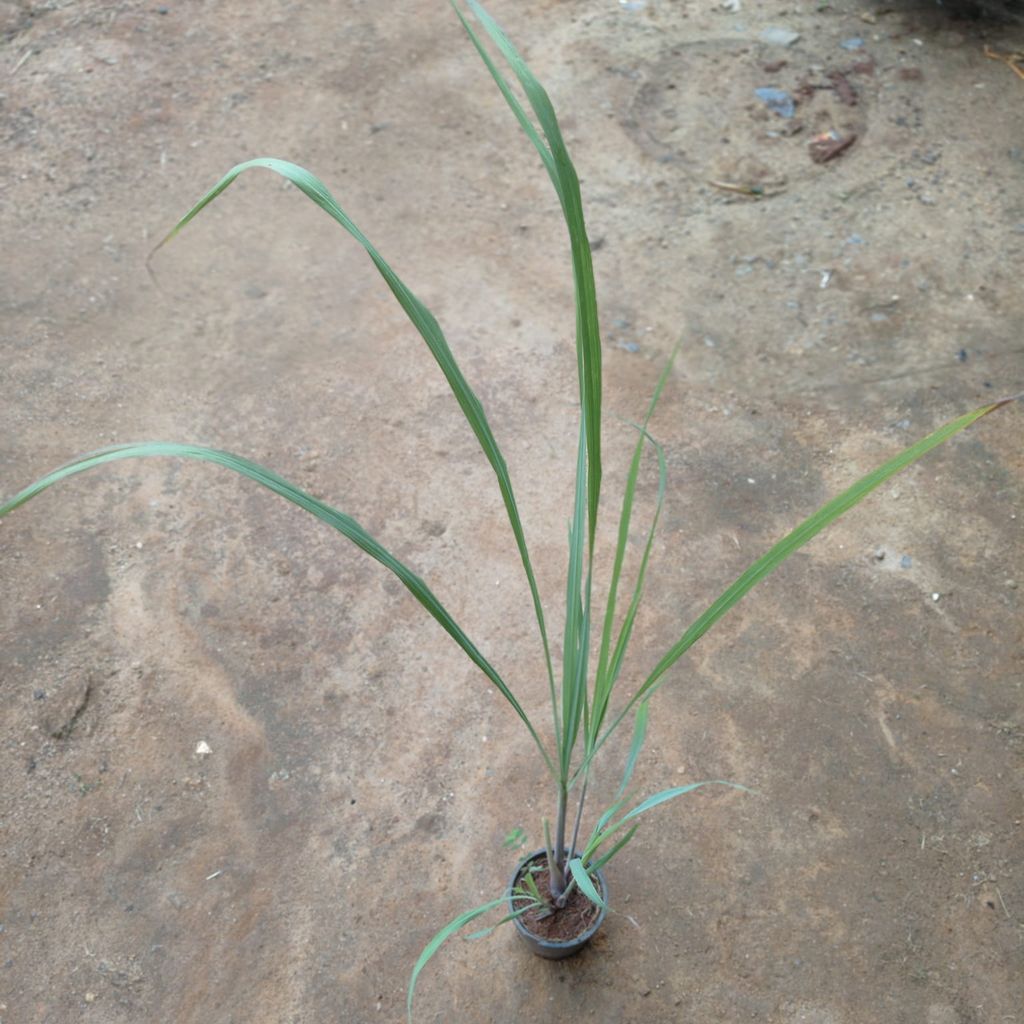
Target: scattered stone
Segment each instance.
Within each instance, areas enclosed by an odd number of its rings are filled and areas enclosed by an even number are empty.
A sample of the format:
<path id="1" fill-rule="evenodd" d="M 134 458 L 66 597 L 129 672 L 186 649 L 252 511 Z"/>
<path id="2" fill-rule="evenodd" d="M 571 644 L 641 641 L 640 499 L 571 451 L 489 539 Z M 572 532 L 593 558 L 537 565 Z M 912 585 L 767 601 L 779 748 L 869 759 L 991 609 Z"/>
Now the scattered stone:
<path id="1" fill-rule="evenodd" d="M 202 740 L 197 743 L 195 750 L 196 755 L 205 757 L 212 753 L 212 749 L 205 740 Z"/>
<path id="2" fill-rule="evenodd" d="M 859 37 L 851 37 L 840 42 L 840 47 L 847 51 L 853 52 L 864 48 L 864 40 Z"/>
<path id="3" fill-rule="evenodd" d="M 886 551 L 882 548 L 878 548 L 874 553 L 874 559 L 880 562 L 884 560 L 886 556 Z"/>
<path id="4" fill-rule="evenodd" d="M 786 91 L 772 87 L 762 87 L 754 90 L 756 96 L 763 101 L 769 110 L 786 119 L 792 118 L 795 113 L 795 102 L 792 96 Z"/>
<path id="5" fill-rule="evenodd" d="M 800 33 L 779 27 L 767 27 L 761 32 L 760 37 L 761 41 L 773 45 L 778 45 L 786 47 L 791 46 L 801 38 Z"/>
<path id="6" fill-rule="evenodd" d="M 910 569 L 912 566 L 912 557 L 907 554 L 903 554 L 900 559 L 900 568 L 905 569 Z"/>
<path id="7" fill-rule="evenodd" d="M 835 158 L 847 150 L 857 138 L 856 134 L 843 136 L 833 129 L 814 138 L 809 145 L 809 154 L 814 163 L 825 163 Z"/>

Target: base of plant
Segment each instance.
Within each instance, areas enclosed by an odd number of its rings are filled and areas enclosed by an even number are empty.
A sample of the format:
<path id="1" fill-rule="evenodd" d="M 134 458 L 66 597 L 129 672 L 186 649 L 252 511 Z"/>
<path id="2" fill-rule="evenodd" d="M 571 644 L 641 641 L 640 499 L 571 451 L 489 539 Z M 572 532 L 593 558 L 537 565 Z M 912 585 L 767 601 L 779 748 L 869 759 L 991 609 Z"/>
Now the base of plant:
<path id="1" fill-rule="evenodd" d="M 534 909 L 514 919 L 513 923 L 520 938 L 536 956 L 554 960 L 567 958 L 581 951 L 601 927 L 607 914 L 607 907 L 598 907 L 574 887 L 564 907 L 551 912 Z M 539 850 L 524 858 L 517 867 L 509 886 L 509 912 L 514 913 L 522 906 L 511 899 L 513 891 L 521 885 L 522 878 L 531 867 L 538 868 L 533 875 L 537 887 L 544 896 L 549 896 L 548 873 L 545 850 Z M 603 901 L 608 904 L 608 886 L 603 871 L 597 871 L 595 881 Z"/>

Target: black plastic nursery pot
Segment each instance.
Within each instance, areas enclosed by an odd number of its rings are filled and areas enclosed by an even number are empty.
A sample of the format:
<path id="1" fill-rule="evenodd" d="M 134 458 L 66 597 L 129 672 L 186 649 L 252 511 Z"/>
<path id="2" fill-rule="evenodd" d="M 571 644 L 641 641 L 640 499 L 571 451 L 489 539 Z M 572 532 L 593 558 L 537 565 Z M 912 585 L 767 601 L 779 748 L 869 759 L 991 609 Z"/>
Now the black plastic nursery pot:
<path id="1" fill-rule="evenodd" d="M 594 912 L 592 918 L 584 921 L 582 931 L 571 937 L 554 939 L 537 934 L 530 928 L 529 914 L 514 918 L 513 923 L 520 938 L 534 954 L 545 959 L 558 960 L 573 956 L 587 945 L 600 928 L 606 918 L 609 891 L 604 872 L 599 869 L 594 877 L 600 894 L 607 906 L 598 908 L 583 897 Z M 529 866 L 536 862 L 546 863 L 546 851 L 542 849 L 525 857 L 518 865 L 512 877 L 508 892 L 509 913 L 515 913 L 518 908 L 511 896 Z"/>

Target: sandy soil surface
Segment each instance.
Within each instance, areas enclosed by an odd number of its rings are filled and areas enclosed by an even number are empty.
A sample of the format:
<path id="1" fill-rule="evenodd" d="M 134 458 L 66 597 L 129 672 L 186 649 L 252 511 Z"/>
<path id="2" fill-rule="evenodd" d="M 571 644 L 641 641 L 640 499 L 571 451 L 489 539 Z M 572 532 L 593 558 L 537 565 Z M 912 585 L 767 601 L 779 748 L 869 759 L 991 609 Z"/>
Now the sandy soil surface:
<path id="1" fill-rule="evenodd" d="M 289 157 L 315 170 L 441 321 L 505 448 L 556 636 L 576 425 L 571 290 L 564 234 L 545 174 L 441 0 L 223 3 L 0 2 L 0 228 L 3 238 L 0 491 L 10 493 L 78 452 L 129 439 L 200 441 L 256 458 L 349 512 L 422 573 L 543 723 L 546 688 L 526 589 L 492 476 L 425 349 L 358 247 L 306 199 L 264 171 L 247 176 L 144 270 L 151 245 L 230 165 L 256 154 Z M 320 1024 L 402 1020 L 408 972 L 428 937 L 455 914 L 501 892 L 515 859 L 501 839 L 517 825 L 536 843 L 550 796 L 524 730 L 480 675 L 393 579 L 303 512 L 214 467 L 154 460 L 109 467 L 50 491 L 0 526 L 0 829 L 0 1021 Z M 671 480 L 627 689 L 738 571 L 827 497 L 944 420 L 1024 385 L 1024 80 L 986 53 L 1024 50 L 1024 28 L 958 19 L 930 6 L 742 0 L 735 10 L 690 0 L 495 0 L 493 8 L 553 95 L 583 179 L 605 331 L 607 511 L 617 506 L 635 420 L 676 340 L 683 348 L 653 428 L 667 453 Z M 705 778 L 736 779 L 760 794 L 704 791 L 657 812 L 608 874 L 616 912 L 586 954 L 558 965 L 531 959 L 507 929 L 480 943 L 453 943 L 422 975 L 417 1021 L 784 1022 L 788 1024 L 1023 1024 L 1024 992 L 1021 409 L 990 418 L 892 483 L 760 587 L 684 660 L 656 701 L 637 792 Z M 811 160 L 810 142 L 827 131 L 854 142 L 825 164 Z M 791 119 L 771 112 L 753 91 L 778 87 L 799 100 Z M 597 780 L 598 797 L 616 786 L 620 745 Z M 789 47 L 761 40 L 766 27 L 800 34 Z M 650 513 L 656 480 L 647 473 L 639 511 Z"/>

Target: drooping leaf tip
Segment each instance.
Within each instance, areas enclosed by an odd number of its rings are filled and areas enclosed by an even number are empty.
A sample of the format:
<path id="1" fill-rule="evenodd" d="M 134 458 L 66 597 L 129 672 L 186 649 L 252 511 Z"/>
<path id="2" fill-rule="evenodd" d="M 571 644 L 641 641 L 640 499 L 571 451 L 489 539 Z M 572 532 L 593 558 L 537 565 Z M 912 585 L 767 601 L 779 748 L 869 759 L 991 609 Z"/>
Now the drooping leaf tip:
<path id="1" fill-rule="evenodd" d="M 1024 391 L 1005 397 L 992 404 L 983 415 L 986 415 L 1005 406 L 1019 401 L 1024 400 Z"/>

